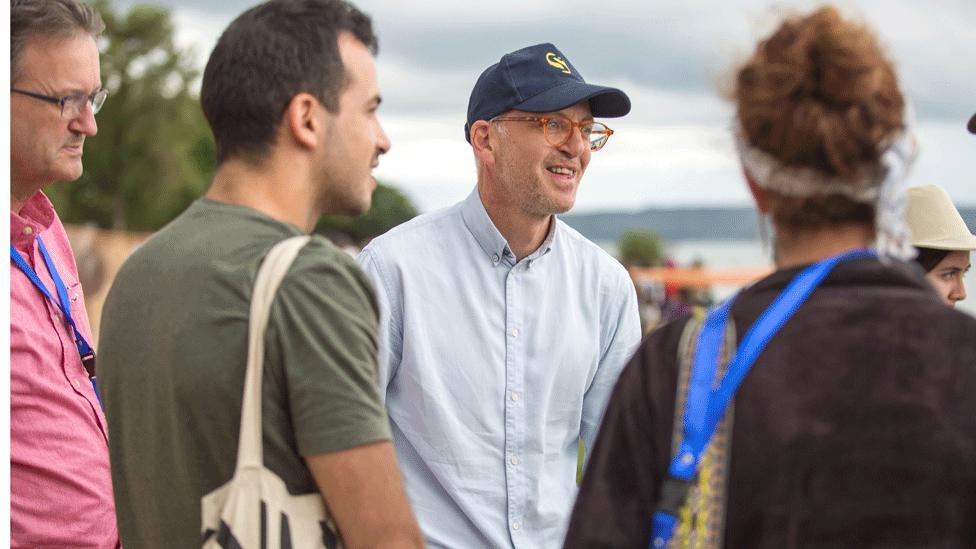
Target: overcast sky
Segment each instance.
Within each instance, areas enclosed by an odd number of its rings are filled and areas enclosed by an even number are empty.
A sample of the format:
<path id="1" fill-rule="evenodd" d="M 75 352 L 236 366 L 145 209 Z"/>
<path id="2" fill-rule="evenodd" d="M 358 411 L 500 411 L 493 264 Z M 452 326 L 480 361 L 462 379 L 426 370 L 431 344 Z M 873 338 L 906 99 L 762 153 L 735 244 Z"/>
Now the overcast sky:
<path id="1" fill-rule="evenodd" d="M 732 67 L 746 57 L 758 39 L 771 31 L 782 13 L 809 9 L 821 3 L 803 1 L 773 2 L 766 0 L 553 0 L 527 1 L 363 0 L 355 3 L 372 16 L 380 41 L 378 68 L 383 98 L 380 117 L 394 145 L 376 171 L 377 176 L 404 189 L 425 212 L 462 200 L 475 183 L 473 159 L 462 132 L 469 93 L 480 72 L 506 52 L 539 42 L 553 42 L 590 82 L 620 87 L 630 95 L 634 109 L 626 118 L 605 120 L 616 132 L 606 148 L 594 155 L 579 192 L 576 212 L 666 205 L 749 204 L 728 132 L 732 111 L 717 93 Z M 976 137 L 966 133 L 965 124 L 976 108 L 976 0 L 861 0 L 837 2 L 845 14 L 870 23 L 888 49 L 916 110 L 922 151 L 909 180 L 912 184 L 935 183 L 945 186 L 959 204 L 976 205 Z M 159 4 L 172 7 L 179 44 L 196 48 L 201 67 L 220 33 L 236 15 L 256 2 L 232 0 L 159 0 Z"/>

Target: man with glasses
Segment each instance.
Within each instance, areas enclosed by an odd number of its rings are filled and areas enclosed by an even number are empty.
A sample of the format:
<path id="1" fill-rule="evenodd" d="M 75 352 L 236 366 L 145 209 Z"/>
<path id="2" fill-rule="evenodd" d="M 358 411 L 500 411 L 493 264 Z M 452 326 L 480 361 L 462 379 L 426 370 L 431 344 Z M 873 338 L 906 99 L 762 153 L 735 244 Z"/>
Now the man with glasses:
<path id="1" fill-rule="evenodd" d="M 64 228 L 43 189 L 55 181 L 72 181 L 81 177 L 84 140 L 97 132 L 95 116 L 108 94 L 101 86 L 98 48 L 95 41 L 104 26 L 98 14 L 89 6 L 75 0 L 15 0 L 11 2 L 10 179 L 11 204 L 10 339 L 10 475 L 11 547 L 55 547 L 112 548 L 118 541 L 109 464 L 106 423 L 94 385 L 94 349 L 77 268 Z"/>
<path id="2" fill-rule="evenodd" d="M 375 239 L 360 255 L 360 262 L 374 278 L 381 306 L 380 387 L 390 414 L 396 448 L 410 498 L 430 547 L 550 548 L 560 544 L 575 494 L 579 439 L 591 447 L 608 397 L 621 369 L 641 338 L 634 285 L 618 262 L 555 217 L 573 207 L 577 188 L 592 154 L 603 147 L 613 132 L 593 116 L 618 117 L 628 113 L 631 102 L 621 90 L 586 83 L 568 59 L 553 44 L 539 44 L 507 54 L 481 74 L 470 96 L 465 135 L 476 157 L 478 183 L 467 199 L 452 207 L 416 218 Z"/>

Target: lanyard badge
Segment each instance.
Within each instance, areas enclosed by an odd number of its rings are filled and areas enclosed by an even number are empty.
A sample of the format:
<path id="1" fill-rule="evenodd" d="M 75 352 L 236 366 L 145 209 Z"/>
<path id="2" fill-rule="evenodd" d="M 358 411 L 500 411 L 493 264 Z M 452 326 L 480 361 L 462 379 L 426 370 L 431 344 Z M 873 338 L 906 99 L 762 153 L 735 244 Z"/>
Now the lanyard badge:
<path id="1" fill-rule="evenodd" d="M 41 237 L 37 235 L 36 240 L 49 273 L 55 285 L 57 300 L 50 292 L 40 279 L 34 270 L 14 247 L 13 243 L 10 244 L 10 253 L 12 261 L 30 280 L 37 289 L 50 301 L 57 305 L 71 329 L 74 341 L 80 357 L 100 404 L 101 400 L 97 390 L 95 372 L 95 352 L 80 332 L 71 313 L 69 296 L 67 290 Z"/>

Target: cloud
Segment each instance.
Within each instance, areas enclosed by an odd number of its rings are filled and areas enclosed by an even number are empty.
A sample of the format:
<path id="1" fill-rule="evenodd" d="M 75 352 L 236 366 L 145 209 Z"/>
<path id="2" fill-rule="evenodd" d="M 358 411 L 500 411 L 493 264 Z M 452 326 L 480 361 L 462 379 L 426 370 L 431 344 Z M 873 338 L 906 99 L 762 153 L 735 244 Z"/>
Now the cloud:
<path id="1" fill-rule="evenodd" d="M 768 0 L 686 0 L 681 2 L 626 0 L 555 0 L 471 2 L 378 0 L 364 0 L 355 3 L 373 17 L 381 42 L 381 59 L 389 58 L 418 78 L 466 82 L 469 88 L 479 73 L 504 53 L 532 43 L 551 41 L 561 48 L 589 80 L 628 81 L 639 87 L 676 92 L 713 93 L 716 82 L 749 53 L 757 38 L 769 32 L 784 13 L 808 10 L 822 2 L 809 0 L 775 2 Z M 939 0 L 923 3 L 912 0 L 842 0 L 838 3 L 847 15 L 863 20 L 876 30 L 890 50 L 921 117 L 956 119 L 974 110 L 972 74 L 976 73 L 976 57 L 967 54 L 976 40 L 976 3 L 969 0 Z M 233 17 L 257 2 L 205 0 L 164 0 L 158 3 L 174 8 L 180 35 L 199 39 L 202 63 L 220 32 Z M 391 100 L 408 107 L 412 102 L 391 96 Z M 412 96 L 420 106 L 430 94 Z"/>
<path id="2" fill-rule="evenodd" d="M 380 39 L 379 78 L 384 100 L 380 113 L 393 142 L 393 149 L 381 162 L 377 175 L 404 188 L 425 211 L 462 199 L 474 183 L 474 166 L 462 130 L 469 94 L 479 74 L 504 53 L 536 42 L 554 42 L 590 81 L 622 88 L 632 97 L 633 111 L 627 118 L 606 122 L 617 131 L 608 147 L 595 155 L 579 193 L 579 210 L 671 204 L 748 204 L 727 131 L 732 109 L 717 92 L 733 66 L 748 56 L 757 39 L 771 32 L 783 14 L 820 5 L 819 1 L 797 0 L 775 3 L 770 0 L 649 0 L 553 0 L 480 2 L 364 0 L 355 3 L 372 16 Z M 976 58 L 969 53 L 976 40 L 976 3 L 971 0 L 837 0 L 844 14 L 868 22 L 888 49 L 916 109 L 923 151 L 913 172 L 912 183 L 935 182 L 946 186 L 957 201 L 976 205 L 976 187 L 971 182 L 976 169 L 976 139 L 965 133 L 964 123 L 976 109 Z M 233 18 L 256 2 L 205 0 L 164 0 L 161 4 L 173 7 L 179 45 L 195 45 L 202 66 L 218 36 Z"/>
<path id="3" fill-rule="evenodd" d="M 648 2 L 610 0 L 601 2 L 532 2 L 513 8 L 514 2 L 469 3 L 364 1 L 359 4 L 372 13 L 381 37 L 383 55 L 393 55 L 406 66 L 433 67 L 440 73 L 453 72 L 473 82 L 479 72 L 499 58 L 501 54 L 537 42 L 550 41 L 559 46 L 590 81 L 625 80 L 644 88 L 672 92 L 712 93 L 731 68 L 747 57 L 758 38 L 769 33 L 785 13 L 808 10 L 820 3 L 806 0 L 777 4 L 764 0 L 724 1 Z M 963 0 L 920 3 L 909 0 L 866 0 L 841 2 L 842 12 L 873 27 L 890 51 L 920 116 L 954 120 L 973 110 L 975 58 L 965 54 L 976 41 L 976 3 Z"/>
<path id="4" fill-rule="evenodd" d="M 238 14 L 225 12 L 210 12 L 194 7 L 177 7 L 171 13 L 175 34 L 174 38 L 176 45 L 182 48 L 191 48 L 197 64 L 202 71 L 210 54 L 223 31 Z"/>
<path id="5" fill-rule="evenodd" d="M 748 198 L 735 158 L 727 125 L 691 125 L 651 126 L 622 122 L 613 126 L 616 132 L 608 145 L 593 156 L 578 195 L 576 211 L 586 211 L 643 207 L 648 204 L 667 205 L 708 204 L 748 204 Z M 476 181 L 473 156 L 456 119 L 449 117 L 423 118 L 389 116 L 380 118 L 393 144 L 390 152 L 382 158 L 375 174 L 380 179 L 397 183 L 425 211 L 445 207 L 465 197 Z"/>
<path id="6" fill-rule="evenodd" d="M 612 126 L 616 132 L 604 150 L 594 154 L 579 191 L 575 211 L 633 210 L 651 206 L 725 205 L 750 205 L 751 200 L 742 177 L 728 124 L 645 124 L 622 120 Z M 458 120 L 451 117 L 420 119 L 408 117 L 381 117 L 393 144 L 390 153 L 382 158 L 376 173 L 379 178 L 396 183 L 425 211 L 442 208 L 464 198 L 476 182 L 471 148 L 463 139 Z M 935 183 L 945 186 L 958 204 L 976 205 L 976 187 L 966 183 L 976 169 L 971 159 L 976 141 L 955 123 L 933 122 L 918 125 L 918 133 L 921 144 L 921 153 L 909 177 L 909 185 Z"/>

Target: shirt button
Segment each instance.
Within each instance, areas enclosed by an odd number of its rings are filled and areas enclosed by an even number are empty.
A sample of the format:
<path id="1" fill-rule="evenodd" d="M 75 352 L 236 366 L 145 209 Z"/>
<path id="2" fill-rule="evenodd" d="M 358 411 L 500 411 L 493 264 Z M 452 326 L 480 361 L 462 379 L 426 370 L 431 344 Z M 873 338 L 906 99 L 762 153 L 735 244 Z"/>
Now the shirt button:
<path id="1" fill-rule="evenodd" d="M 512 529 L 515 530 L 519 530 L 521 526 L 521 525 L 520 521 L 517 520 L 512 522 Z"/>
<path id="2" fill-rule="evenodd" d="M 511 394 L 511 400 L 514 401 L 518 401 L 519 397 L 517 393 L 513 392 Z"/>
<path id="3" fill-rule="evenodd" d="M 519 333 L 519 330 L 517 329 L 513 329 L 511 333 L 513 337 L 518 337 Z"/>
<path id="4" fill-rule="evenodd" d="M 494 263 L 498 263 L 500 260 L 499 255 L 497 254 L 493 254 L 492 258 L 492 262 Z"/>
<path id="5" fill-rule="evenodd" d="M 513 465 L 517 465 L 519 464 L 519 460 L 517 457 L 513 456 L 510 459 L 510 463 Z"/>
<path id="6" fill-rule="evenodd" d="M 24 235 L 30 235 L 34 232 L 32 227 L 30 226 L 25 226 L 22 231 Z"/>
<path id="7" fill-rule="evenodd" d="M 73 379 L 72 378 L 72 383 L 76 389 L 80 391 L 81 390 L 81 386 L 80 383 L 77 378 Z"/>

